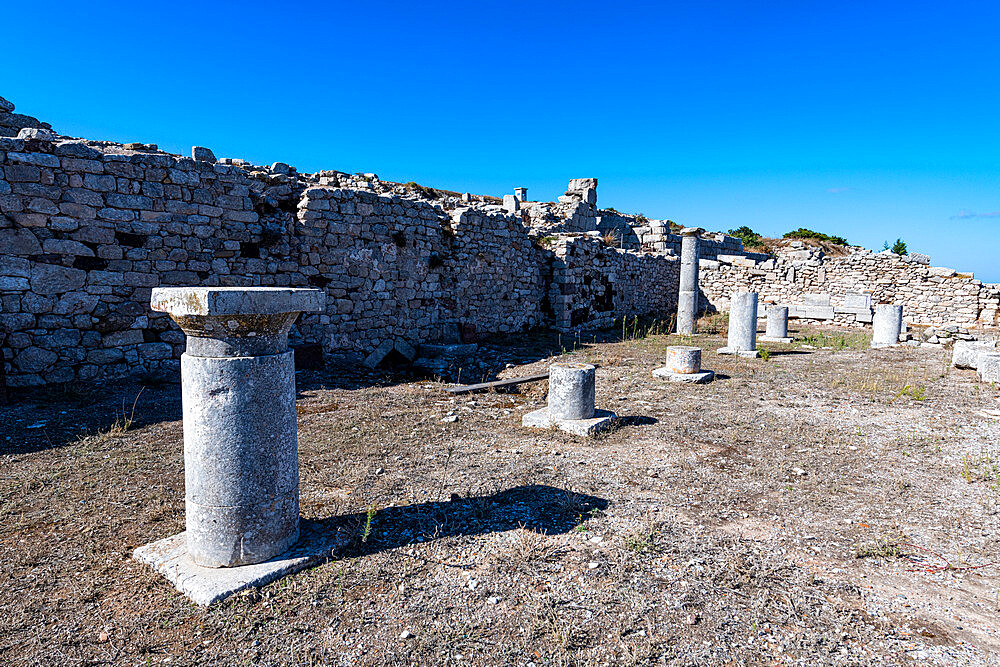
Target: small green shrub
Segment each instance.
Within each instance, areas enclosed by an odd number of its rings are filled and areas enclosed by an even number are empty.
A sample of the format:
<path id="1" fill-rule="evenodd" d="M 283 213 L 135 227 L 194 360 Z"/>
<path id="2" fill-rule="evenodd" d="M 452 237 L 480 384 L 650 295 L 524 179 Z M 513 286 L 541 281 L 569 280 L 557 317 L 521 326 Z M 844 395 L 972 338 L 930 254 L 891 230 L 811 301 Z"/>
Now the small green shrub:
<path id="1" fill-rule="evenodd" d="M 788 232 L 783 235 L 784 238 L 813 239 L 830 242 L 836 244 L 845 246 L 849 245 L 848 241 L 843 237 L 839 236 L 833 236 L 811 230 L 804 228 L 799 229 Z"/>

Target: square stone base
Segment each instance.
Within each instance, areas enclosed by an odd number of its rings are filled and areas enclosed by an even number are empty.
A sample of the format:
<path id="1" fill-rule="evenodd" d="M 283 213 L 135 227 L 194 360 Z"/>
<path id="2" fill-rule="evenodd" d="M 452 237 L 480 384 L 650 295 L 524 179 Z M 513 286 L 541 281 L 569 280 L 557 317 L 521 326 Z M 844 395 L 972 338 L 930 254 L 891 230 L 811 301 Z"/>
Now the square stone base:
<path id="1" fill-rule="evenodd" d="M 756 350 L 735 350 L 728 347 L 717 349 L 716 353 L 722 355 L 736 355 L 747 358 L 755 358 L 759 356 L 759 352 Z"/>
<path id="2" fill-rule="evenodd" d="M 613 412 L 602 410 L 595 410 L 594 418 L 581 420 L 560 420 L 551 418 L 547 407 L 528 413 L 522 417 L 522 426 L 540 428 L 550 428 L 554 426 L 571 434 L 583 436 L 590 436 L 610 427 L 612 422 L 618 416 Z"/>
<path id="3" fill-rule="evenodd" d="M 762 342 L 767 342 L 782 343 L 786 344 L 794 342 L 794 337 L 760 337 L 758 340 Z"/>
<path id="4" fill-rule="evenodd" d="M 679 382 L 701 384 L 711 382 L 714 378 L 714 372 L 710 370 L 703 370 L 697 373 L 686 374 L 676 373 L 665 367 L 652 370 L 652 376 L 674 382 Z"/>
<path id="5" fill-rule="evenodd" d="M 206 606 L 224 599 L 244 589 L 263 586 L 277 579 L 315 564 L 335 555 L 349 543 L 351 536 L 347 531 L 325 532 L 317 523 L 302 521 L 300 530 L 301 534 L 299 541 L 288 551 L 268 561 L 259 564 L 222 568 L 209 568 L 196 565 L 187 554 L 185 532 L 150 543 L 134 550 L 133 558 L 149 565 L 175 585 L 178 590 L 197 604 Z"/>

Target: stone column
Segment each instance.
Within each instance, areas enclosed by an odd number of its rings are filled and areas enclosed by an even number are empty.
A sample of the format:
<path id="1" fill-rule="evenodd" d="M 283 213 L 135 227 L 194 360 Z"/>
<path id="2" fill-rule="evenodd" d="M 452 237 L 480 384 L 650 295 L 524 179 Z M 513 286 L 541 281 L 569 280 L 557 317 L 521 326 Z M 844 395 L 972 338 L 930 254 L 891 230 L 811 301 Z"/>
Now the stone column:
<path id="1" fill-rule="evenodd" d="M 675 382 L 702 383 L 711 381 L 714 376 L 714 371 L 702 371 L 701 366 L 701 348 L 686 346 L 667 346 L 666 351 L 665 366 L 652 371 L 653 376 Z"/>
<path id="2" fill-rule="evenodd" d="M 299 538 L 298 473 L 294 361 L 287 344 L 287 333 L 300 312 L 321 311 L 325 296 L 320 290 L 279 288 L 195 287 L 153 289 L 151 309 L 168 313 L 187 335 L 187 346 L 181 360 L 186 501 L 186 549 L 196 565 L 215 568 L 261 563 L 288 550 Z"/>
<path id="3" fill-rule="evenodd" d="M 902 327 L 902 313 L 903 309 L 902 305 L 880 304 L 875 307 L 875 312 L 873 320 L 873 336 L 870 347 L 875 348 L 896 345 L 899 341 L 899 337 Z"/>
<path id="4" fill-rule="evenodd" d="M 699 291 L 698 281 L 699 265 L 699 235 L 703 230 L 699 228 L 685 228 L 680 231 L 681 237 L 681 257 L 677 319 L 677 334 L 690 335 L 694 333 L 695 329 L 694 323 L 698 307 Z"/>
<path id="5" fill-rule="evenodd" d="M 737 354 L 741 356 L 757 356 L 756 343 L 757 313 L 757 293 L 751 292 L 737 292 L 732 295 L 729 313 L 728 332 L 728 346 L 717 351 L 721 354 Z"/>
<path id="6" fill-rule="evenodd" d="M 761 339 L 772 342 L 792 342 L 792 340 L 788 335 L 788 306 L 768 305 L 766 312 L 766 327 L 765 336 Z"/>
<path id="7" fill-rule="evenodd" d="M 559 363 L 550 365 L 549 376 L 548 407 L 550 417 L 557 420 L 579 420 L 592 418 L 595 413 L 595 366 L 583 363 Z"/>

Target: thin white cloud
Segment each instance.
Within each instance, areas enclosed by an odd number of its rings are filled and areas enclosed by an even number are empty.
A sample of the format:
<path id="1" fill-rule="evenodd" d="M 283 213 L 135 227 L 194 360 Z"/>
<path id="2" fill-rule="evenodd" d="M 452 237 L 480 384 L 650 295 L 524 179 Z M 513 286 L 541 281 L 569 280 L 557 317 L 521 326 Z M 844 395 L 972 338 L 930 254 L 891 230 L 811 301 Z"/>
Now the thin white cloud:
<path id="1" fill-rule="evenodd" d="M 835 194 L 845 192 L 850 190 L 852 188 L 846 187 L 836 187 L 832 188 L 828 188 L 827 191 L 829 193 L 833 193 Z"/>
<path id="2" fill-rule="evenodd" d="M 984 213 L 979 213 L 961 210 L 958 215 L 951 216 L 951 219 L 964 219 L 987 218 L 1000 217 L 1000 211 L 996 211 Z"/>

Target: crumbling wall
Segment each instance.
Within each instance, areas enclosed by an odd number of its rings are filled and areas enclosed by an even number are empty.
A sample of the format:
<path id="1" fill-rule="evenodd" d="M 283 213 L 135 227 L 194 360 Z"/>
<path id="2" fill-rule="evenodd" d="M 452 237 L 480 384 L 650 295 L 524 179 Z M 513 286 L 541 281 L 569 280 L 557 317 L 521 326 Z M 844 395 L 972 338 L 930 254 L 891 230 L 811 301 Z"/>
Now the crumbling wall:
<path id="1" fill-rule="evenodd" d="M 621 249 L 606 245 L 595 233 L 578 236 L 560 237 L 550 242 L 555 255 L 550 299 L 554 312 L 554 327 L 566 332 L 583 327 L 600 328 L 610 326 L 618 319 L 635 316 L 651 315 L 668 319 L 676 312 L 679 277 L 679 257 Z"/>
<path id="2" fill-rule="evenodd" d="M 51 130 L 51 125 L 31 116 L 15 113 L 15 105 L 2 97 L 0 97 L 0 137 L 16 137 L 23 128 Z"/>
<path id="3" fill-rule="evenodd" d="M 969 273 L 961 273 L 951 269 L 926 266 L 921 259 L 849 247 L 842 256 L 827 255 L 822 249 L 793 241 L 779 248 L 775 256 L 763 260 L 743 255 L 720 255 L 714 260 L 702 260 L 700 266 L 700 283 L 703 299 L 702 307 L 726 310 L 731 292 L 738 290 L 757 291 L 763 301 L 787 305 L 805 305 L 810 295 L 830 295 L 830 305 L 840 311 L 846 304 L 847 294 L 870 294 L 872 304 L 891 303 L 904 305 L 904 319 L 913 324 L 954 324 L 966 326 L 995 326 L 1000 305 L 1000 286 L 984 284 Z M 835 319 L 847 323 L 857 322 L 857 317 L 849 313 L 838 312 Z"/>
<path id="4" fill-rule="evenodd" d="M 199 160 L 167 154 L 145 145 L 72 140 L 43 133 L 28 139 L 0 138 L 0 332 L 8 384 L 18 386 L 117 377 L 139 372 L 176 373 L 184 336 L 163 314 L 149 311 L 150 290 L 161 285 L 266 285 L 320 287 L 328 294 L 326 313 L 303 315 L 291 334 L 294 341 L 321 343 L 328 354 L 374 363 L 393 348 L 408 358 L 418 343 L 445 340 L 458 327 L 484 334 L 522 331 L 552 321 L 548 299 L 553 253 L 534 244 L 520 217 L 491 204 L 457 208 L 458 199 L 438 202 L 413 189 L 364 177 L 362 190 L 319 184 L 354 180 L 337 176 L 300 175 L 284 163 L 265 168 L 234 160 L 216 161 L 210 151 L 198 150 Z"/>

